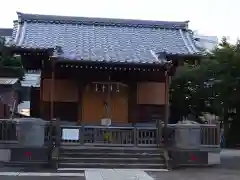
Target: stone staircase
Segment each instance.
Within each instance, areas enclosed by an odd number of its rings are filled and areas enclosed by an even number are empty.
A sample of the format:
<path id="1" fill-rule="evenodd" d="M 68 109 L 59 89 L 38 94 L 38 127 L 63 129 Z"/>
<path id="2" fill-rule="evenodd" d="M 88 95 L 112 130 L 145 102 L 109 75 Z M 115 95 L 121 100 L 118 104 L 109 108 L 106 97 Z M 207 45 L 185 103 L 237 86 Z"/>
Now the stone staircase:
<path id="1" fill-rule="evenodd" d="M 123 147 L 76 147 L 67 146 L 65 147 L 61 147 L 59 154 L 59 161 L 58 168 L 69 168 L 73 169 L 88 168 L 117 168 L 132 169 L 130 168 L 139 169 L 165 169 L 165 163 L 164 159 L 163 150 L 155 148 L 145 148 Z"/>

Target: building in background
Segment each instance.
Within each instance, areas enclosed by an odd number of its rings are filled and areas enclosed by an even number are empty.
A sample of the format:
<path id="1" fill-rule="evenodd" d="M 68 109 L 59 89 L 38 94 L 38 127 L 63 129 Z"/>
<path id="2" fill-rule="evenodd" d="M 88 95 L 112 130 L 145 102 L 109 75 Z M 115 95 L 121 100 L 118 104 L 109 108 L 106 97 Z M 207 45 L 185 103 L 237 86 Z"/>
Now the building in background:
<path id="1" fill-rule="evenodd" d="M 218 45 L 218 37 L 216 36 L 209 36 L 201 35 L 196 32 L 194 32 L 194 37 L 196 41 L 196 44 L 201 48 L 208 52 L 209 52 L 215 49 Z"/>
<path id="2" fill-rule="evenodd" d="M 11 114 L 15 114 L 19 99 L 19 87 L 20 89 L 19 79 L 17 78 L 4 77 L 0 77 L 0 118 L 7 118 L 11 117 Z"/>
<path id="3" fill-rule="evenodd" d="M 31 93 L 31 89 L 34 88 L 39 88 L 40 86 L 40 71 L 27 71 L 24 76 L 21 82 L 21 102 L 18 106 L 18 113 L 25 116 L 30 116 L 30 107 Z"/>
<path id="4" fill-rule="evenodd" d="M 12 33 L 13 29 L 11 28 L 0 28 L 0 37 L 4 37 L 5 38 L 5 42 L 6 44 L 10 42 L 12 37 Z"/>

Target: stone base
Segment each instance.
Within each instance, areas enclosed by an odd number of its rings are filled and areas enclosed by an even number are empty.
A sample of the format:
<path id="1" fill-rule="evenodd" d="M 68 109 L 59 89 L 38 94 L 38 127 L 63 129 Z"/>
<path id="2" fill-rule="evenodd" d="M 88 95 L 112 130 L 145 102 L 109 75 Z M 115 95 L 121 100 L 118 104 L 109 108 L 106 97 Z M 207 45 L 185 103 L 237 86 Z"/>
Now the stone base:
<path id="1" fill-rule="evenodd" d="M 1 149 L 0 150 L 0 162 L 6 165 L 7 166 L 21 166 L 19 167 L 28 166 L 45 166 L 49 164 L 51 164 L 51 151 L 50 149 L 45 147 L 33 148 L 27 148 L 15 147 L 11 147 L 13 148 Z"/>
<path id="2" fill-rule="evenodd" d="M 170 163 L 172 168 L 187 166 L 204 166 L 217 165 L 221 163 L 220 158 L 220 152 L 218 152 L 212 151 L 214 152 L 195 150 L 172 150 L 169 152 L 170 160 L 171 158 Z"/>

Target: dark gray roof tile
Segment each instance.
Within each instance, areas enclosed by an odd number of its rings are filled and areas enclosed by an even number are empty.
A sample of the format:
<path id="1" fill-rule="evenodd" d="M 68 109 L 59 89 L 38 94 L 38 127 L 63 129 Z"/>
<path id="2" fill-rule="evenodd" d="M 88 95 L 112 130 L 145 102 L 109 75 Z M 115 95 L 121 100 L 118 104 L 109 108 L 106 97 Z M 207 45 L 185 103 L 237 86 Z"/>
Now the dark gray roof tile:
<path id="1" fill-rule="evenodd" d="M 158 61 L 153 56 L 151 51 L 156 53 L 161 52 L 165 52 L 168 54 L 175 54 L 188 55 L 200 53 L 200 50 L 196 47 L 190 30 L 187 29 L 187 22 L 176 22 L 154 21 L 128 20 L 96 18 L 68 17 L 59 16 L 37 15 L 32 15 L 20 13 L 19 16 L 19 26 L 15 25 L 14 31 L 15 45 L 23 47 L 34 48 L 53 48 L 57 46 L 62 48 L 63 53 L 62 56 L 66 58 L 73 59 L 98 61 L 125 62 L 143 62 L 152 63 Z"/>
<path id="2" fill-rule="evenodd" d="M 110 18 L 82 17 L 63 16 L 51 15 L 47 15 L 31 14 L 27 14 L 19 12 L 17 12 L 19 19 L 20 23 L 25 21 L 38 23 L 42 22 L 46 23 L 69 24 L 81 24 L 90 25 L 94 24 L 95 25 L 112 26 L 116 26 L 120 27 L 125 26 L 132 26 L 141 28 L 145 27 L 158 28 L 169 28 L 186 29 L 188 26 L 188 21 L 181 22 L 173 21 L 154 21 L 146 20 L 126 19 L 116 19 Z"/>

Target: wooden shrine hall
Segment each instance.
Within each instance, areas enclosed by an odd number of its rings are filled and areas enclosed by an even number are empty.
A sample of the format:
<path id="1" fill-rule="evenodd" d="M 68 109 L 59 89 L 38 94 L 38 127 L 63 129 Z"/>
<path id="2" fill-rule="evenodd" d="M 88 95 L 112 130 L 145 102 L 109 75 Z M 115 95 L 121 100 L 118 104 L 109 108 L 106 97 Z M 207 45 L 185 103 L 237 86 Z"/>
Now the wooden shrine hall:
<path id="1" fill-rule="evenodd" d="M 41 69 L 41 84 L 39 90 L 36 90 L 31 100 L 32 116 L 37 116 L 47 120 L 51 119 L 58 118 L 62 121 L 72 122 L 80 124 L 99 124 L 105 120 L 113 124 L 142 123 L 156 122 L 158 120 L 167 121 L 169 114 L 169 84 L 177 66 L 183 63 L 184 60 L 199 60 L 202 53 L 201 49 L 197 46 L 187 22 L 150 21 L 97 18 L 75 17 L 30 14 L 18 13 L 18 20 L 14 21 L 13 42 L 14 47 L 13 52 L 21 54 L 23 65 L 26 69 Z"/>

